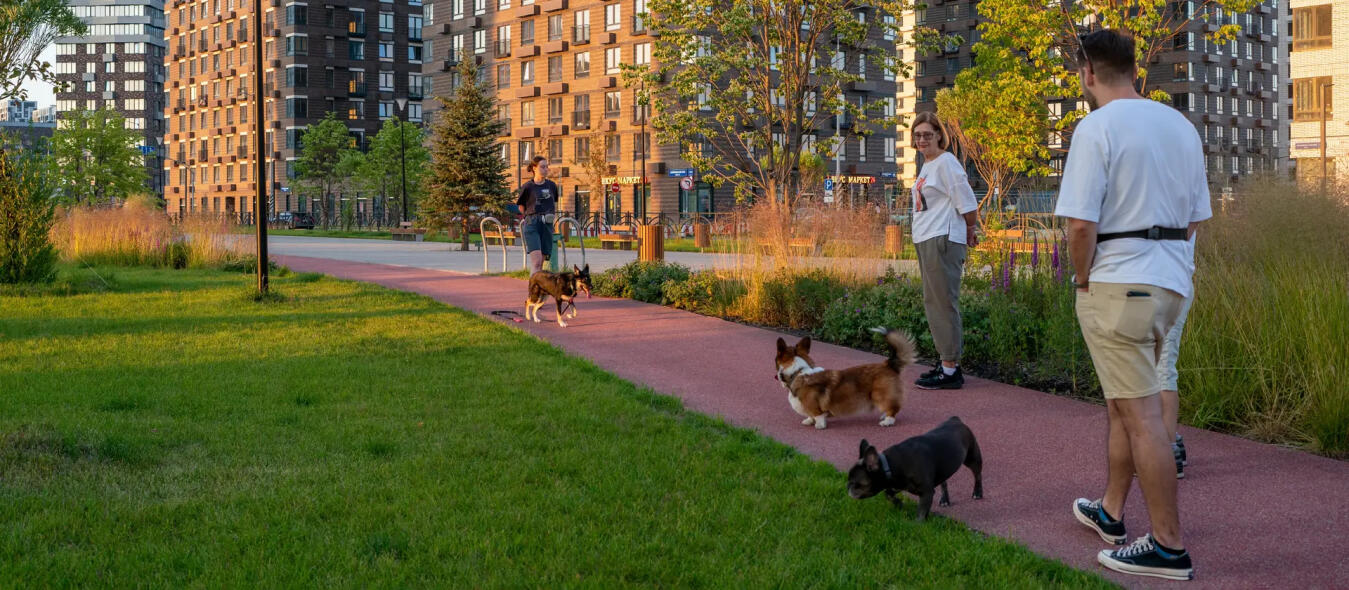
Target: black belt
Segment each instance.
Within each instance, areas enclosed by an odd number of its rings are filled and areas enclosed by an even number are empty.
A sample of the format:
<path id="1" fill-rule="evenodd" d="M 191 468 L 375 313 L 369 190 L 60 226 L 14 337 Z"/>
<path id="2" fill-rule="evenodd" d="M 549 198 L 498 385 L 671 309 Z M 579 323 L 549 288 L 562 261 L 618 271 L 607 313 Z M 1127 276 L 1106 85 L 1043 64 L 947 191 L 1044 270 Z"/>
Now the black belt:
<path id="1" fill-rule="evenodd" d="M 1098 234 L 1097 239 L 1098 244 L 1105 241 L 1123 238 L 1139 238 L 1151 240 L 1188 240 L 1188 228 L 1169 228 L 1157 226 L 1144 230 Z"/>

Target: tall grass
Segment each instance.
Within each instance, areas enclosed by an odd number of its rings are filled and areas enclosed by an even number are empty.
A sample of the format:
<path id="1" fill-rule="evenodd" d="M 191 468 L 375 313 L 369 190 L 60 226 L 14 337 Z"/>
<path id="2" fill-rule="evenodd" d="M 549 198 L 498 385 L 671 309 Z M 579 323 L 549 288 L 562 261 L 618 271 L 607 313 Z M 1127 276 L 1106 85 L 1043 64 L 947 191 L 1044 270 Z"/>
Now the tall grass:
<path id="1" fill-rule="evenodd" d="M 158 209 L 142 201 L 133 200 L 120 207 L 76 207 L 62 211 L 52 231 L 52 238 L 64 260 L 90 265 L 137 266 L 179 268 L 219 268 L 257 257 L 254 244 L 236 237 L 229 221 L 210 217 L 190 217 L 176 225 Z"/>
<path id="2" fill-rule="evenodd" d="M 1264 184 L 1249 191 L 1200 229 L 1196 255 L 1196 295 L 1178 361 L 1183 418 L 1196 426 L 1232 430 L 1260 440 L 1299 443 L 1330 456 L 1349 457 L 1349 208 L 1342 196 L 1297 190 L 1284 185 Z"/>

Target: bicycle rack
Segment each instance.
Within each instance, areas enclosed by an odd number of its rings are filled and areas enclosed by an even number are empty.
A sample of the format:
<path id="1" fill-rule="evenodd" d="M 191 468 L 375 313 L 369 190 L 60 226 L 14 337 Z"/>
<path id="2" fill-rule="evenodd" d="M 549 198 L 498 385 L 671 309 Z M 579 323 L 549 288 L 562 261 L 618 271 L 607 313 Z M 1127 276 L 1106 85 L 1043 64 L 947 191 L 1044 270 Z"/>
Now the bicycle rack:
<path id="1" fill-rule="evenodd" d="M 480 222 L 480 235 L 483 242 L 482 247 L 484 262 L 483 273 L 489 272 L 489 247 L 486 243 L 487 238 L 487 234 L 485 230 L 486 225 L 489 221 L 496 224 L 498 230 L 499 240 L 503 254 L 502 265 L 502 273 L 507 272 L 507 249 L 505 243 L 503 227 L 500 221 L 494 217 L 489 216 L 483 218 Z"/>
<path id="2" fill-rule="evenodd" d="M 561 230 L 564 226 L 564 224 L 570 222 L 577 235 L 580 246 L 582 258 L 582 266 L 586 265 L 586 257 L 584 241 L 584 236 L 582 235 L 580 223 L 574 217 L 563 217 L 556 220 L 555 225 L 555 232 L 563 237 L 559 245 L 560 256 L 561 260 L 562 272 L 566 272 L 567 262 L 565 241 L 566 237 Z"/>

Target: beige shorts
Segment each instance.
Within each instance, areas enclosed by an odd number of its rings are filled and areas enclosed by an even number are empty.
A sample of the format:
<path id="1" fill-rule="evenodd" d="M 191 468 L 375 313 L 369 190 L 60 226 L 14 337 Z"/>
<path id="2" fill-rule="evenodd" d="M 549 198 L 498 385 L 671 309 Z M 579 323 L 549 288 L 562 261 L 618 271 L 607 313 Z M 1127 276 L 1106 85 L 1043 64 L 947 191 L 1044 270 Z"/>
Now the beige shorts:
<path id="1" fill-rule="evenodd" d="M 1106 399 L 1123 399 L 1144 397 L 1158 393 L 1162 389 L 1157 370 L 1166 336 L 1176 321 L 1184 299 L 1178 293 L 1153 285 L 1106 283 L 1091 282 L 1087 293 L 1078 292 L 1076 303 L 1077 316 Z"/>

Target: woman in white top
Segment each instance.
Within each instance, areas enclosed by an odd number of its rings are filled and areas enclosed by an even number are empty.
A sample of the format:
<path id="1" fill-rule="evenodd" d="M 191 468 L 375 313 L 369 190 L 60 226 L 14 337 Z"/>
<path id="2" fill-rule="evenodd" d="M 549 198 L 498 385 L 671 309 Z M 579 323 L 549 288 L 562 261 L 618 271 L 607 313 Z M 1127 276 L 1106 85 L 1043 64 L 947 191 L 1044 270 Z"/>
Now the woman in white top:
<path id="1" fill-rule="evenodd" d="M 977 246 L 978 206 L 963 166 L 947 149 L 950 141 L 936 114 L 925 112 L 916 117 L 911 129 L 913 147 L 922 154 L 924 163 L 912 189 L 913 206 L 912 237 L 917 252 L 924 289 L 924 304 L 930 331 L 942 362 L 915 382 L 918 387 L 926 389 L 960 389 L 963 385 L 963 374 L 959 366 L 962 349 L 962 328 L 958 302 L 961 278 L 968 248 Z"/>

